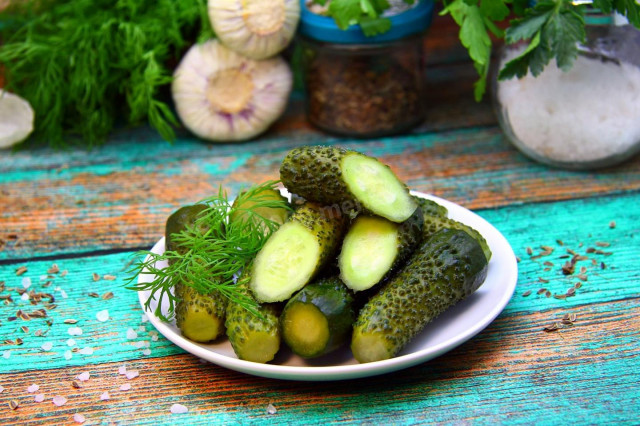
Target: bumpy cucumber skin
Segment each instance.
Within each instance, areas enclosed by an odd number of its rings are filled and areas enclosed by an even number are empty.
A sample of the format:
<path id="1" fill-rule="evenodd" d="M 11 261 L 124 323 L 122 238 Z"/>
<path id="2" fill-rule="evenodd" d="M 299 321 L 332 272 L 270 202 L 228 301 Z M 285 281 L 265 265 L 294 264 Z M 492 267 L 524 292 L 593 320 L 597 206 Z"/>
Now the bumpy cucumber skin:
<path id="1" fill-rule="evenodd" d="M 255 362 L 265 363 L 272 360 L 278 351 L 281 340 L 281 334 L 279 322 L 279 310 L 275 305 L 269 304 L 259 304 L 257 310 L 261 317 L 257 316 L 235 303 L 229 302 L 226 314 L 226 334 L 235 352 L 239 359 Z M 272 338 L 275 343 L 273 346 L 264 350 L 259 353 L 245 353 L 243 348 L 251 337 L 252 333 L 264 333 Z M 253 297 L 248 287 L 250 267 L 246 267 L 236 284 L 244 296 L 252 298 Z M 265 351 L 276 348 L 270 352 Z"/>
<path id="2" fill-rule="evenodd" d="M 224 333 L 224 326 L 226 309 L 228 301 L 223 295 L 216 291 L 206 295 L 201 294 L 191 286 L 182 284 L 175 285 L 175 295 L 178 299 L 175 309 L 176 324 L 183 335 L 191 340 L 202 342 L 207 342 L 215 339 Z M 204 312 L 214 321 L 218 323 L 217 331 L 211 339 L 200 339 L 193 335 L 185 325 L 186 320 L 190 314 Z"/>
<path id="3" fill-rule="evenodd" d="M 354 298 L 352 293 L 337 276 L 319 279 L 307 285 L 297 293 L 287 302 L 280 318 L 284 341 L 295 353 L 306 358 L 311 358 L 321 356 L 331 352 L 348 342 L 351 335 L 352 326 L 355 319 Z M 329 327 L 329 339 L 325 347 L 312 354 L 308 354 L 297 351 L 295 341 L 286 333 L 287 311 L 293 306 L 300 303 L 311 304 L 317 307 L 327 320 Z"/>
<path id="4" fill-rule="evenodd" d="M 414 196 L 412 197 L 420 207 L 424 215 L 440 217 L 447 217 L 448 212 L 447 208 L 443 206 L 432 200 L 420 197 Z"/>
<path id="5" fill-rule="evenodd" d="M 343 237 L 346 229 L 346 217 L 339 212 L 333 210 L 316 203 L 310 202 L 306 202 L 291 215 L 290 220 L 301 224 L 312 232 L 316 236 L 320 246 L 320 255 L 314 275 L 335 257 L 336 252 Z"/>
<path id="6" fill-rule="evenodd" d="M 353 196 L 344 180 L 341 165 L 342 160 L 345 156 L 352 155 L 366 156 L 364 154 L 338 147 L 324 146 L 305 146 L 292 149 L 281 163 L 280 172 L 281 181 L 289 191 L 305 198 L 322 204 L 335 206 L 345 213 L 352 211 L 361 210 L 366 213 L 376 214 L 365 209 Z M 405 191 L 409 193 L 408 187 L 403 184 Z M 381 163 L 385 167 L 389 167 Z"/>
<path id="7" fill-rule="evenodd" d="M 492 253 L 484 237 L 477 231 L 471 227 L 462 223 L 446 217 L 424 214 L 423 239 L 425 240 L 437 232 L 442 229 L 457 229 L 465 231 L 479 243 L 483 251 L 488 262 L 492 258 Z"/>
<path id="8" fill-rule="evenodd" d="M 183 206 L 170 215 L 166 222 L 165 229 L 165 244 L 166 250 L 177 251 L 180 255 L 184 254 L 180 247 L 172 242 L 172 235 L 180 232 L 186 229 L 190 226 L 194 226 L 197 218 L 207 207 L 205 204 L 195 204 L 193 205 Z"/>
<path id="9" fill-rule="evenodd" d="M 430 237 L 418 248 L 405 267 L 362 307 L 354 326 L 352 348 L 355 358 L 360 362 L 376 361 L 378 359 L 365 359 L 353 346 L 359 335 L 379 335 L 387 352 L 387 356 L 381 359 L 393 357 L 431 321 L 447 309 L 474 292 L 485 280 L 488 267 L 487 261 L 479 243 L 464 231 L 458 230 L 442 229 Z"/>

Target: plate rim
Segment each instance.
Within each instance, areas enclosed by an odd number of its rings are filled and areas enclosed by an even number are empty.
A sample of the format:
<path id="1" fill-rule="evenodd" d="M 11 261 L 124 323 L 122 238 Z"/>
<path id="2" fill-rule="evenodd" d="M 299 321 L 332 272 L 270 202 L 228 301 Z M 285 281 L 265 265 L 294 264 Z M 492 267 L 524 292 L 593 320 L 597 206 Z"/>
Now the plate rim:
<path id="1" fill-rule="evenodd" d="M 455 210 L 460 209 L 480 223 L 482 227 L 490 230 L 500 249 L 500 256 L 505 258 L 506 275 L 503 291 L 500 298 L 482 318 L 463 333 L 458 333 L 439 343 L 420 350 L 385 360 L 367 363 L 329 366 L 295 366 L 252 362 L 224 355 L 185 338 L 151 312 L 147 311 L 144 306 L 149 297 L 149 291 L 138 291 L 138 299 L 148 319 L 163 336 L 184 350 L 207 361 L 226 368 L 251 375 L 269 378 L 304 381 L 329 381 L 344 380 L 379 375 L 411 367 L 435 358 L 468 341 L 488 326 L 504 309 L 512 297 L 516 287 L 518 274 L 517 260 L 512 248 L 502 233 L 489 222 L 474 212 L 458 204 L 434 195 L 412 190 L 410 194 L 423 198 L 429 199 L 442 205 L 450 211 L 452 206 Z M 164 247 L 164 236 L 149 250 L 158 253 L 160 246 Z M 137 277 L 139 284 L 145 278 L 148 274 L 141 274 Z M 285 188 L 282 193 L 286 196 L 288 193 Z M 492 248 L 494 255 L 494 260 L 496 251 Z"/>

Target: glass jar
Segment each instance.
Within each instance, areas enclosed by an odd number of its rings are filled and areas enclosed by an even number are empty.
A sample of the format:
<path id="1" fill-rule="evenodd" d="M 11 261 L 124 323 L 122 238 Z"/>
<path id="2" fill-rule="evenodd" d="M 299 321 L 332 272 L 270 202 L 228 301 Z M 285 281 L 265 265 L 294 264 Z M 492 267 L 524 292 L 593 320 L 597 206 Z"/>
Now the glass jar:
<path id="1" fill-rule="evenodd" d="M 499 123 L 507 139 L 524 154 L 539 162 L 564 169 L 587 170 L 616 165 L 628 159 L 640 151 L 640 31 L 628 24 L 616 25 L 613 18 L 592 10 L 586 16 L 587 42 L 579 47 L 579 54 L 572 68 L 567 71 L 559 70 L 553 60 L 536 78 L 529 74 L 521 79 L 500 81 L 494 80 L 494 103 Z M 504 47 L 498 68 L 521 52 L 524 47 Z"/>
<path id="2" fill-rule="evenodd" d="M 433 11 L 433 2 L 417 2 L 415 7 L 390 17 L 392 30 L 378 36 L 366 37 L 358 26 L 352 26 L 346 30 L 338 29 L 332 18 L 310 13 L 303 1 L 299 37 L 303 52 L 303 66 L 308 120 L 318 128 L 334 134 L 355 137 L 375 137 L 396 134 L 410 129 L 424 120 L 424 59 L 423 34 L 430 23 Z"/>

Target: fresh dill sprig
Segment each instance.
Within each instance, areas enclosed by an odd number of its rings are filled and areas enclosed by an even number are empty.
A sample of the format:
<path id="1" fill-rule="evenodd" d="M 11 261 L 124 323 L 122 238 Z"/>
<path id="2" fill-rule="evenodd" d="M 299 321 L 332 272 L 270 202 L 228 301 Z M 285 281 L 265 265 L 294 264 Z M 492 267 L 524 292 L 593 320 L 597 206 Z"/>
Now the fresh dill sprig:
<path id="1" fill-rule="evenodd" d="M 165 99 L 169 96 L 162 91 L 171 81 L 172 69 L 184 49 L 199 38 L 198 34 L 209 26 L 206 16 L 206 0 L 26 0 L 0 13 L 0 38 L 4 41 L 0 46 L 0 65 L 4 66 L 8 89 L 29 101 L 36 114 L 34 134 L 30 140 L 56 147 L 63 147 L 75 143 L 87 146 L 92 146 L 103 142 L 117 123 L 137 124 L 148 121 L 166 141 L 174 139 L 174 127 L 178 125 L 177 119 Z"/>
<path id="2" fill-rule="evenodd" d="M 149 291 L 150 295 L 145 304 L 145 309 L 150 311 L 153 300 L 161 301 L 166 300 L 168 304 L 167 315 L 163 315 L 160 302 L 154 311 L 155 315 L 165 321 L 169 321 L 173 318 L 178 300 L 172 291 L 178 283 L 191 286 L 201 294 L 208 294 L 216 290 L 233 302 L 257 315 L 257 302 L 237 286 L 236 280 L 243 268 L 246 268 L 280 224 L 260 213 L 260 209 L 279 209 L 292 210 L 286 201 L 267 196 L 266 190 L 275 190 L 278 181 L 269 181 L 262 184 L 251 187 L 236 198 L 235 202 L 231 202 L 225 192 L 220 189 L 217 194 L 197 203 L 207 206 L 197 216 L 193 225 L 171 235 L 171 239 L 177 248 L 160 254 L 149 251 L 142 251 L 134 254 L 138 259 L 127 272 L 129 276 L 125 283 L 126 288 L 138 291 Z M 149 282 L 138 282 L 140 276 L 150 276 Z"/>

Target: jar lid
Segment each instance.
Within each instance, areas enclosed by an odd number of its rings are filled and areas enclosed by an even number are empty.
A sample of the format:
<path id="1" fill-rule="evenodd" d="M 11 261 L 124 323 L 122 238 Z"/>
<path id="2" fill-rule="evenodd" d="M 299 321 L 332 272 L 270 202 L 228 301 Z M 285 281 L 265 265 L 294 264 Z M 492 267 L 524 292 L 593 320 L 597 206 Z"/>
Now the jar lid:
<path id="1" fill-rule="evenodd" d="M 345 30 L 340 29 L 336 24 L 333 18 L 316 14 L 312 12 L 307 8 L 305 0 L 301 0 L 301 17 L 299 27 L 299 34 L 318 41 L 347 44 L 368 44 L 392 41 L 423 32 L 429 27 L 433 15 L 434 5 L 433 0 L 416 0 L 417 4 L 407 11 L 388 17 L 391 22 L 391 27 L 389 31 L 378 35 L 369 37 L 365 36 L 359 25 L 352 25 Z"/>

